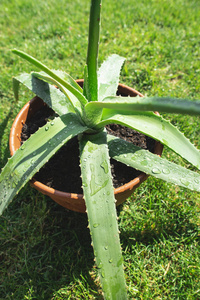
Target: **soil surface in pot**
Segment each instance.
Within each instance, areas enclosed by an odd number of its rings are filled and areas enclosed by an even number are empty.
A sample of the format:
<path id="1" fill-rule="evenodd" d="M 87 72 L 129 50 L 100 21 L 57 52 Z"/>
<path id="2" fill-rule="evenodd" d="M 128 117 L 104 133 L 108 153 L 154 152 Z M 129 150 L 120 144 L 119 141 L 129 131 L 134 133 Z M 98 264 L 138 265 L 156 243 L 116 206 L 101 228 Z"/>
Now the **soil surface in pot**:
<path id="1" fill-rule="evenodd" d="M 81 181 L 80 175 L 81 175 L 79 164 L 79 154 L 78 139 L 75 137 L 62 147 L 45 165 L 34 177 L 37 180 L 48 186 L 61 191 L 72 193 L 82 194 Z M 154 151 L 155 141 L 151 138 L 148 137 L 129 128 L 120 125 L 112 124 L 106 127 L 108 133 L 121 138 L 134 144 L 144 149 L 147 149 L 152 152 Z M 40 110 L 24 124 L 22 131 L 21 138 L 22 143 L 29 138 L 29 136 L 35 132 L 39 127 L 43 126 L 54 113 L 48 106 L 45 106 Z M 141 172 L 134 169 L 112 159 L 111 160 L 111 168 L 113 180 L 113 184 L 115 188 L 121 186 L 137 177 Z"/>

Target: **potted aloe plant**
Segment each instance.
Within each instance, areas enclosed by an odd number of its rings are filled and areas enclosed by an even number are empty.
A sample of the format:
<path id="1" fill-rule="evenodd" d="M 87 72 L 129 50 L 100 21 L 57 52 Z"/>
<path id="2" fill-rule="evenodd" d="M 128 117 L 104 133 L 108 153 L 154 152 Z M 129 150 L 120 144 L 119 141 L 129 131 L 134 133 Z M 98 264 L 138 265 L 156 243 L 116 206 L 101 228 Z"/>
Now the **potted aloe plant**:
<path id="1" fill-rule="evenodd" d="M 200 170 L 200 152 L 171 124 L 153 111 L 196 115 L 200 115 L 200 102 L 193 102 L 181 99 L 161 98 L 154 97 L 150 98 L 116 96 L 120 71 L 125 59 L 115 54 L 108 58 L 98 70 L 98 51 L 100 23 L 101 0 L 91 0 L 89 36 L 87 60 L 84 72 L 84 84 L 83 89 L 65 72 L 51 70 L 36 59 L 19 50 L 13 50 L 13 52 L 31 63 L 42 71 L 19 76 L 14 79 L 14 91 L 17 98 L 19 82 L 23 83 L 43 99 L 57 113 L 56 117 L 35 133 L 15 152 L 3 169 L 0 175 L 0 212 L 1 214 L 19 191 L 48 160 L 66 143 L 73 137 L 78 136 L 83 189 L 95 258 L 104 294 L 106 299 L 127 299 L 126 286 L 123 268 L 123 260 L 120 245 L 115 201 L 110 168 L 110 156 L 115 159 L 125 164 L 161 179 L 200 192 L 200 175 L 159 157 L 153 154 L 119 138 L 111 136 L 103 129 L 107 124 L 116 123 L 132 128 L 152 137 L 171 149 Z M 47 101 L 51 95 L 51 102 Z"/>

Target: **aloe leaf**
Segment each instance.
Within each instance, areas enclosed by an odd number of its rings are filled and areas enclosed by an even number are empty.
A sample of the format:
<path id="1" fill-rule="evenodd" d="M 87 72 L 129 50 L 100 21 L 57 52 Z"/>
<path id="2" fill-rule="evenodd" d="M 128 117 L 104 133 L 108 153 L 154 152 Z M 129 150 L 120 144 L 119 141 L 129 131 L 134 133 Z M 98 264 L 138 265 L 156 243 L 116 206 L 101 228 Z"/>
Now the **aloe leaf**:
<path id="1" fill-rule="evenodd" d="M 107 124 L 116 123 L 129 127 L 149 136 L 159 141 L 166 146 L 184 158 L 189 162 L 199 169 L 200 169 L 200 153 L 190 141 L 175 127 L 168 121 L 164 120 L 162 117 L 157 115 L 152 112 L 129 112 L 125 111 L 120 114 L 117 111 L 106 109 L 105 108 L 103 118 L 104 120 L 99 123 L 95 128 L 101 128 Z"/>
<path id="2" fill-rule="evenodd" d="M 88 47 L 87 54 L 87 61 L 88 77 L 89 97 L 88 101 L 97 101 L 98 99 L 98 88 L 97 75 L 98 53 L 99 44 L 100 26 L 100 18 L 101 4 L 101 0 L 91 0 L 90 16 L 89 29 Z"/>
<path id="3" fill-rule="evenodd" d="M 69 74 L 64 71 L 58 70 L 53 70 L 54 73 L 62 79 L 67 82 L 72 86 L 78 90 L 81 94 L 83 93 L 83 89 L 81 87 Z"/>
<path id="4" fill-rule="evenodd" d="M 13 53 L 14 53 L 26 60 L 30 63 L 37 67 L 44 72 L 54 79 L 57 82 L 63 86 L 78 98 L 82 106 L 83 106 L 87 103 L 87 99 L 83 96 L 83 94 L 76 89 L 76 88 L 60 77 L 52 70 L 36 59 L 22 51 L 15 49 L 14 48 Z"/>
<path id="5" fill-rule="evenodd" d="M 125 58 L 115 54 L 109 56 L 102 64 L 98 71 L 98 101 L 102 101 L 105 97 L 110 96 L 115 96 L 117 91 L 119 80 L 120 72 L 123 64 L 125 60 Z"/>
<path id="6" fill-rule="evenodd" d="M 60 116 L 65 114 L 69 112 L 74 112 L 73 106 L 70 103 L 67 98 L 59 89 L 54 86 L 47 83 L 37 78 L 30 74 L 26 73 L 25 73 L 13 78 L 13 87 L 15 96 L 18 101 L 18 97 L 19 83 L 21 83 L 34 93 L 39 97 Z"/>
<path id="7" fill-rule="evenodd" d="M 123 268 L 118 229 L 114 193 L 114 189 L 112 185 L 112 181 L 110 169 L 108 151 L 105 132 L 101 132 L 96 134 L 90 135 L 83 134 L 80 139 L 80 155 L 81 163 L 82 181 L 84 194 L 89 222 L 89 224 L 97 267 L 99 272 L 101 281 L 105 295 L 105 299 L 126 299 L 126 291 Z"/>
<path id="8" fill-rule="evenodd" d="M 19 191 L 32 177 L 55 153 L 61 146 L 73 137 L 85 131 L 87 128 L 80 123 L 76 115 L 71 113 L 56 118 L 48 123 L 42 127 L 25 142 L 15 153 L 8 161 L 8 162 L 3 169 L 0 175 L 0 215 L 3 211 L 8 205 Z"/>
<path id="9" fill-rule="evenodd" d="M 17 102 L 19 98 L 19 89 L 20 81 L 17 81 L 19 80 L 15 77 L 14 76 L 12 82 L 13 80 L 13 88 L 14 96 L 16 100 Z"/>
<path id="10" fill-rule="evenodd" d="M 41 72 L 32 72 L 31 74 L 35 77 L 52 84 L 56 85 L 65 95 L 69 101 L 75 111 L 80 117 L 83 116 L 83 108 L 81 105 L 81 103 L 76 96 L 67 89 L 61 84 L 48 75 L 45 74 L 47 73 Z"/>
<path id="11" fill-rule="evenodd" d="M 95 127 L 96 124 L 100 122 L 102 113 L 102 109 L 97 109 L 86 111 L 85 108 L 87 104 L 86 104 L 83 111 L 83 119 L 85 123 L 86 124 L 91 128 Z M 83 93 L 87 98 L 89 101 L 93 101 L 91 99 L 89 82 L 88 73 L 88 69 L 87 65 L 85 65 L 84 72 L 84 80 Z"/>
<path id="12" fill-rule="evenodd" d="M 85 65 L 84 70 L 84 78 L 83 91 L 83 95 L 90 101 L 89 87 L 88 78 L 88 69 L 87 65 Z"/>
<path id="13" fill-rule="evenodd" d="M 108 142 L 109 152 L 110 156 L 116 160 L 136 169 L 163 180 L 167 182 L 175 184 L 196 191 L 200 192 L 200 174 L 187 169 L 160 157 L 150 152 L 121 139 L 108 135 Z"/>
<path id="14" fill-rule="evenodd" d="M 110 97 L 107 97 L 102 100 L 102 102 L 96 102 L 88 103 L 87 107 L 103 108 L 110 109 L 114 109 L 120 111 L 156 111 L 170 113 L 176 113 L 194 115 L 200 115 L 200 101 L 189 101 L 185 99 L 179 99 L 168 97 L 163 98 L 155 97 L 150 98 L 144 97 L 123 97 L 114 96 Z"/>

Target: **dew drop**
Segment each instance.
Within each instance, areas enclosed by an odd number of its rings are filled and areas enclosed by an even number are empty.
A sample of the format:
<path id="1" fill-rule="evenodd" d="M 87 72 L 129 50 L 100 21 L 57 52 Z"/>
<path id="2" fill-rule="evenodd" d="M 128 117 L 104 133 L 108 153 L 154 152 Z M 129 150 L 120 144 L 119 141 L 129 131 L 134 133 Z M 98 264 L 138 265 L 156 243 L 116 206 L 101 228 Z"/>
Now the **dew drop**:
<path id="1" fill-rule="evenodd" d="M 49 129 L 49 127 L 47 125 L 45 128 L 45 131 L 48 131 Z"/>
<path id="2" fill-rule="evenodd" d="M 101 273 L 102 278 L 106 277 L 105 276 L 105 274 L 103 270 Z"/>
<path id="3" fill-rule="evenodd" d="M 109 263 L 112 263 L 113 261 L 113 259 L 109 259 Z"/>
<path id="4" fill-rule="evenodd" d="M 194 182 L 197 184 L 199 184 L 199 180 L 198 179 L 194 179 Z"/>
<path id="5" fill-rule="evenodd" d="M 147 160 L 143 160 L 141 163 L 141 165 L 146 166 L 148 165 L 148 161 Z"/>
<path id="6" fill-rule="evenodd" d="M 97 267 L 100 269 L 101 269 L 103 265 L 102 262 L 100 262 Z"/>
<path id="7" fill-rule="evenodd" d="M 137 155 L 139 157 L 143 154 L 140 152 L 138 152 Z"/>
<path id="8" fill-rule="evenodd" d="M 62 100 L 59 102 L 61 106 L 65 106 L 66 104 L 67 103 L 63 100 Z"/>
<path id="9" fill-rule="evenodd" d="M 190 182 L 184 178 L 181 178 L 180 180 L 183 185 L 188 186 L 189 186 Z"/>
<path id="10" fill-rule="evenodd" d="M 166 168 L 162 169 L 162 172 L 165 174 L 169 174 L 170 172 L 170 170 Z"/>
<path id="11" fill-rule="evenodd" d="M 104 249 L 107 250 L 108 250 L 108 246 L 105 246 Z"/>
<path id="12" fill-rule="evenodd" d="M 12 184 L 12 188 L 15 188 L 16 186 L 16 184 L 13 180 Z"/>
<path id="13" fill-rule="evenodd" d="M 53 120 L 50 124 L 52 127 L 54 124 Z"/>
<path id="14" fill-rule="evenodd" d="M 89 148 L 88 146 L 88 150 L 91 154 L 92 153 L 94 149 L 93 148 L 91 145 Z"/>
<path id="15" fill-rule="evenodd" d="M 95 228 L 96 228 L 100 225 L 98 223 L 94 223 L 93 226 Z"/>
<path id="16" fill-rule="evenodd" d="M 24 150 L 25 149 L 25 145 L 24 144 L 21 146 L 21 150 Z"/>
<path id="17" fill-rule="evenodd" d="M 156 168 L 153 168 L 152 171 L 153 174 L 160 174 L 161 173 L 160 169 Z"/>
<path id="18" fill-rule="evenodd" d="M 103 161 L 101 165 L 100 165 L 103 169 L 105 173 L 106 174 L 107 174 L 109 170 L 108 165 L 106 161 Z"/>

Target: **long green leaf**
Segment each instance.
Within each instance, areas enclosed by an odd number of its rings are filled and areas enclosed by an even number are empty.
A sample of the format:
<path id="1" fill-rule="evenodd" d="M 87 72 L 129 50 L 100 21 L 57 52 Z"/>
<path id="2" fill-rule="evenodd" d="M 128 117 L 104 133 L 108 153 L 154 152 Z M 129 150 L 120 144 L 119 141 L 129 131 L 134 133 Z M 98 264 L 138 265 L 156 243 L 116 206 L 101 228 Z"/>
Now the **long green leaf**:
<path id="1" fill-rule="evenodd" d="M 3 211 L 12 200 L 19 191 L 32 177 L 50 158 L 60 147 L 70 139 L 80 133 L 84 132 L 87 128 L 80 123 L 76 115 L 71 113 L 69 113 L 51 121 L 42 127 L 25 142 L 15 153 L 10 159 L 2 171 L 0 175 L 0 215 Z"/>
<path id="2" fill-rule="evenodd" d="M 110 96 L 115 96 L 117 91 L 119 80 L 120 72 L 123 64 L 125 60 L 125 58 L 115 54 L 109 56 L 102 64 L 98 71 L 98 101 L 102 101 L 105 97 Z"/>
<path id="3" fill-rule="evenodd" d="M 63 86 L 78 98 L 82 106 L 83 106 L 87 103 L 87 99 L 83 96 L 83 94 L 76 89 L 76 88 L 60 77 L 52 70 L 51 70 L 46 66 L 42 63 L 36 59 L 22 51 L 15 49 L 14 48 L 13 53 L 14 53 L 26 60 L 30 63 L 37 67 L 44 72 L 54 79 L 55 81 L 59 83 Z"/>
<path id="4" fill-rule="evenodd" d="M 132 112 L 122 111 L 121 113 L 109 109 L 105 109 L 103 117 L 105 119 L 99 123 L 95 128 L 101 128 L 107 124 L 116 123 L 129 127 L 145 134 L 159 141 L 165 145 L 184 158 L 199 169 L 200 169 L 200 153 L 182 133 L 168 121 L 164 120 L 162 117 L 155 114 L 151 112 Z"/>
<path id="5" fill-rule="evenodd" d="M 120 111 L 156 111 L 170 113 L 176 113 L 194 115 L 200 115 L 200 101 L 191 101 L 184 99 L 179 99 L 167 97 L 165 98 L 154 97 L 150 98 L 144 97 L 126 97 L 110 96 L 103 99 L 102 102 L 96 102 L 88 103 L 87 108 L 100 109 L 104 108 L 117 110 Z"/>
<path id="6" fill-rule="evenodd" d="M 43 72 L 32 72 L 32 75 L 35 77 L 52 84 L 56 85 L 65 95 L 69 101 L 71 105 L 72 105 L 75 112 L 81 117 L 82 117 L 84 113 L 83 112 L 84 110 L 78 98 L 61 84 L 55 80 L 55 79 Z"/>
<path id="7" fill-rule="evenodd" d="M 101 0 L 91 0 L 90 16 L 89 29 L 88 47 L 87 56 L 87 63 L 88 82 L 89 92 L 88 90 L 89 101 L 97 101 L 98 99 L 98 88 L 97 75 L 98 53 L 99 44 L 100 24 L 100 23 Z"/>
<path id="8" fill-rule="evenodd" d="M 85 65 L 84 70 L 84 77 L 83 90 L 83 94 L 89 101 L 90 99 L 89 87 L 88 78 L 88 69 L 87 65 Z"/>
<path id="9" fill-rule="evenodd" d="M 138 170 L 139 170 L 162 180 L 200 192 L 200 174 L 189 170 L 167 160 L 163 159 L 156 155 L 148 151 L 143 149 L 123 140 L 110 135 L 108 135 L 108 141 L 109 153 L 112 158 Z"/>
<path id="10" fill-rule="evenodd" d="M 73 106 L 70 103 L 65 95 L 59 89 L 52 85 L 37 78 L 30 74 L 26 73 L 25 73 L 13 78 L 13 87 L 15 96 L 18 101 L 18 95 L 19 85 L 16 83 L 21 83 L 34 93 L 39 97 L 60 116 L 65 114 L 69 112 L 74 112 Z"/>
<path id="11" fill-rule="evenodd" d="M 76 89 L 82 94 L 83 94 L 83 90 L 79 84 L 67 73 L 65 71 L 57 70 L 53 70 L 54 73 L 60 78 L 67 82 Z"/>
<path id="12" fill-rule="evenodd" d="M 83 134 L 80 140 L 80 149 L 81 167 L 83 188 L 89 222 L 89 226 L 92 238 L 97 267 L 99 271 L 104 293 L 105 293 L 105 299 L 117 299 L 122 300 L 126 299 L 126 290 L 124 278 L 122 259 L 118 230 L 116 209 L 115 205 L 114 190 L 112 184 L 112 180 L 110 171 L 108 151 L 105 132 L 101 132 L 94 135 L 89 135 Z"/>

